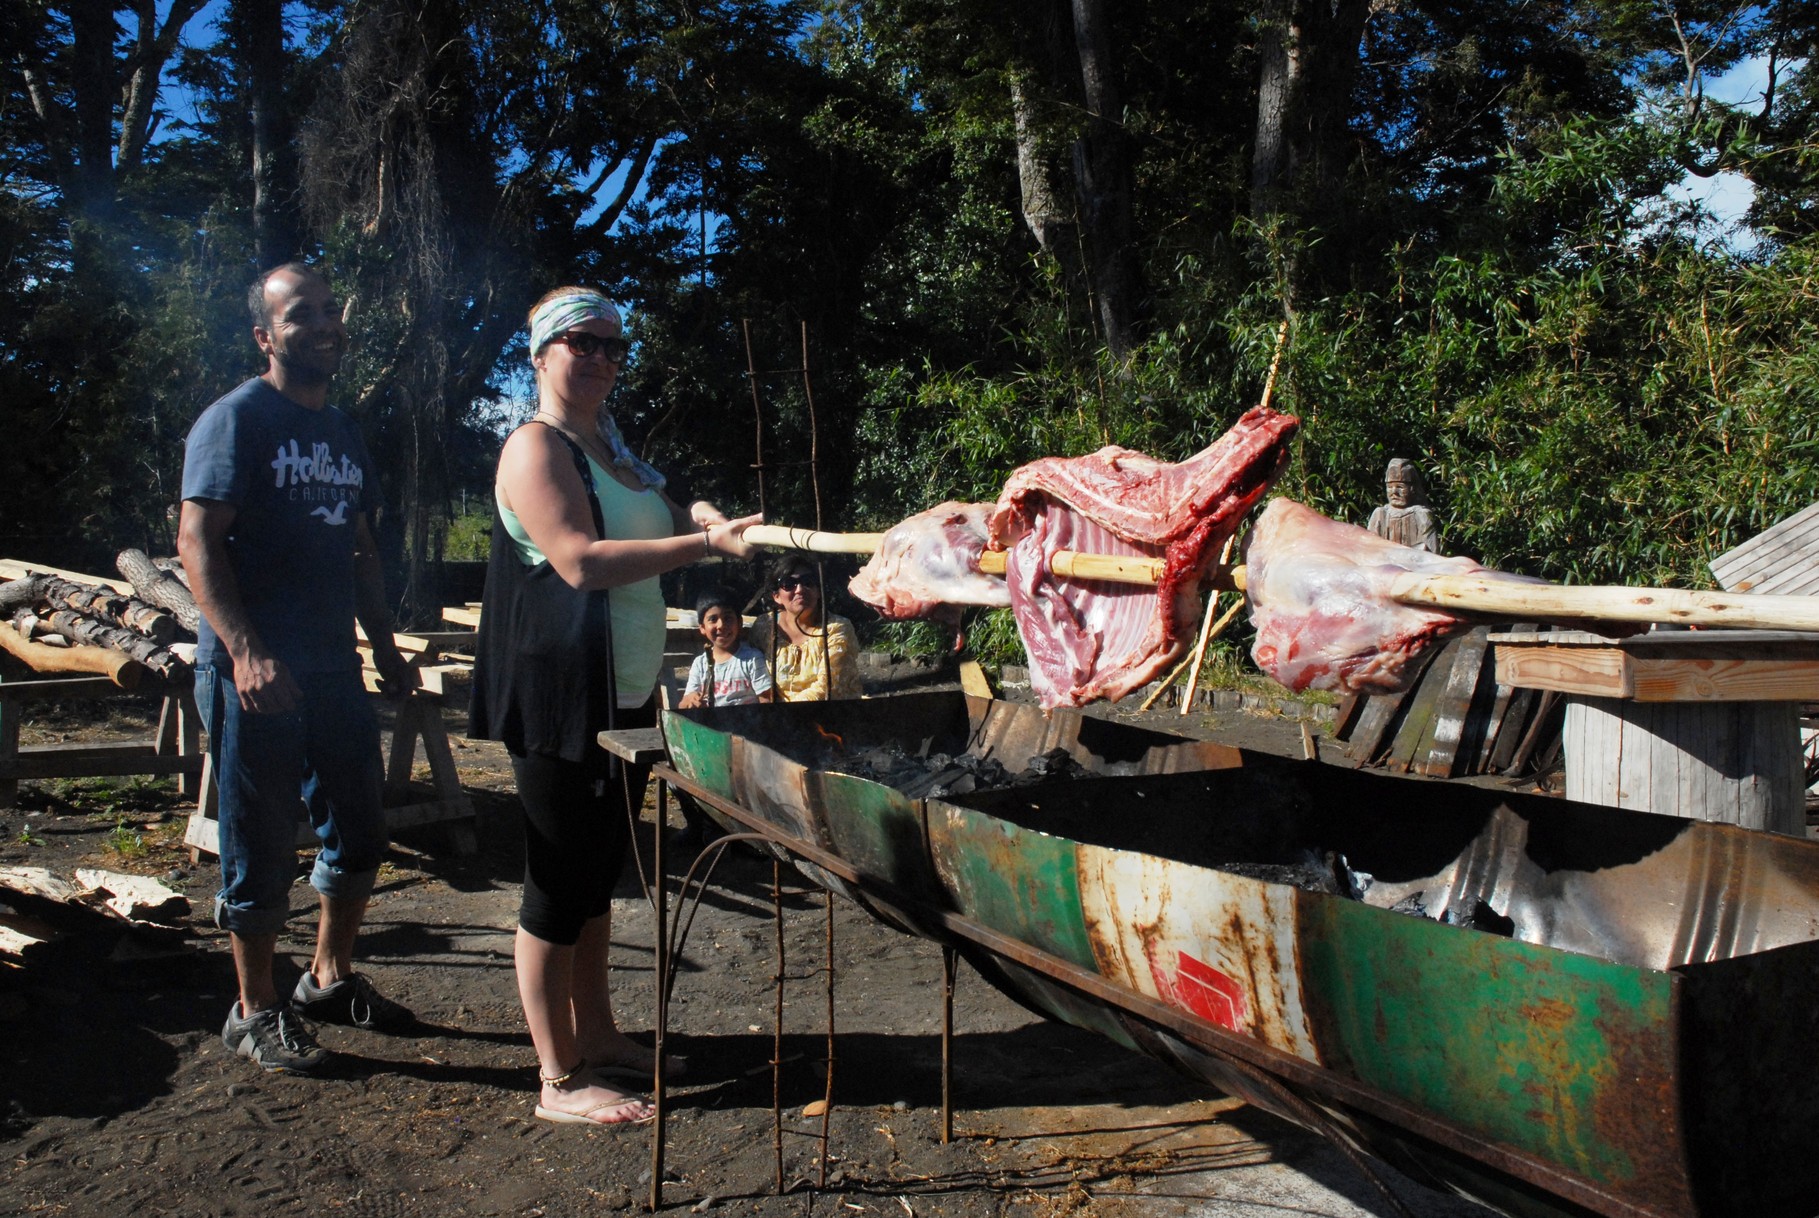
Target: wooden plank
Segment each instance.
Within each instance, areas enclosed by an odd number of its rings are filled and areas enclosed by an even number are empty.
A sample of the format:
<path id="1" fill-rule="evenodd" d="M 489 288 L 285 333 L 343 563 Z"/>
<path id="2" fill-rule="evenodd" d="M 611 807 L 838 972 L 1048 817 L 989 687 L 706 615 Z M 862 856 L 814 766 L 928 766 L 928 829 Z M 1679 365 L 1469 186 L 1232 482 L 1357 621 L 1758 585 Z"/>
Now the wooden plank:
<path id="1" fill-rule="evenodd" d="M 962 662 L 958 668 L 963 691 L 969 695 L 989 700 L 994 697 L 990 685 L 982 668 L 977 661 L 968 659 Z"/>
<path id="2" fill-rule="evenodd" d="M 151 744 L 124 742 L 115 744 L 76 746 L 58 745 L 30 746 L 19 748 L 12 774 L 19 779 L 69 778 L 102 776 L 200 774 L 203 763 L 202 755 L 158 755 Z"/>
<path id="3" fill-rule="evenodd" d="M 604 731 L 598 734 L 598 742 L 602 748 L 633 766 L 658 764 L 667 760 L 667 751 L 660 728 L 642 728 L 613 731 Z"/>
<path id="4" fill-rule="evenodd" d="M 1358 713 L 1357 723 L 1347 744 L 1347 755 L 1353 758 L 1357 766 L 1364 766 L 1375 760 L 1407 694 L 1404 690 L 1395 694 L 1369 696 L 1363 699 L 1363 709 Z"/>
<path id="5" fill-rule="evenodd" d="M 1819 666 L 1805 661 L 1786 663 L 1769 660 L 1648 660 L 1629 658 L 1631 695 L 1638 702 L 1738 702 L 1807 701 L 1819 696 Z"/>
<path id="6" fill-rule="evenodd" d="M 457 662 L 418 668 L 419 682 L 416 696 L 442 697 L 465 696 L 472 686 L 472 667 L 470 663 Z M 379 673 L 370 667 L 362 667 L 363 684 L 369 693 L 391 697 L 381 688 Z"/>
<path id="7" fill-rule="evenodd" d="M 1412 769 L 1417 759 L 1431 749 L 1437 712 L 1454 659 L 1457 654 L 1459 640 L 1455 638 L 1443 645 L 1424 669 L 1404 708 L 1402 721 L 1385 764 L 1401 763 L 1404 773 Z"/>
<path id="8" fill-rule="evenodd" d="M 1429 776 L 1447 778 L 1454 776 L 1460 748 L 1483 670 L 1488 646 L 1489 627 L 1478 627 L 1460 637 L 1436 707 L 1433 744 L 1426 757 L 1417 760 L 1417 769 Z"/>
<path id="9" fill-rule="evenodd" d="M 1516 749 L 1520 744 L 1539 697 L 1539 692 L 1498 683 L 1497 688 L 1500 695 L 1507 691 L 1508 695 L 1498 720 L 1487 736 L 1487 741 L 1483 750 L 1484 764 L 1481 773 L 1503 773 L 1508 767 Z M 1494 739 L 1488 738 L 1494 732 Z"/>
<path id="10" fill-rule="evenodd" d="M 1476 754 L 1466 772 L 1477 774 L 1491 772 L 1497 768 L 1494 759 L 1497 754 L 1500 742 L 1505 738 L 1503 729 L 1517 691 L 1516 687 L 1495 679 L 1494 644 L 1490 644 L 1493 650 L 1490 668 L 1492 688 L 1490 700 L 1484 711 L 1482 735 Z M 1523 633 L 1537 629 L 1533 624 L 1525 623 L 1513 627 L 1513 633 Z"/>
<path id="11" fill-rule="evenodd" d="M 103 676 L 83 676 L 79 677 L 53 678 L 0 683 L 0 705 L 11 703 L 60 698 L 84 698 L 113 695 L 122 691 L 110 678 Z"/>
<path id="12" fill-rule="evenodd" d="M 479 605 L 465 606 L 445 606 L 441 612 L 442 620 L 453 625 L 477 629 L 480 617 Z"/>
<path id="13" fill-rule="evenodd" d="M 1544 644 L 1523 646 L 1497 645 L 1495 652 L 1496 680 L 1510 685 L 1591 696 L 1624 697 L 1630 693 L 1629 670 L 1620 652 L 1608 647 L 1563 646 Z"/>
<path id="14" fill-rule="evenodd" d="M 1790 516 L 1714 559 L 1709 565 L 1714 577 L 1726 590 L 1747 591 L 1759 590 L 1763 575 L 1784 571 L 1800 562 L 1803 555 L 1808 562 L 1819 568 L 1819 503 L 1815 503 Z"/>
<path id="15" fill-rule="evenodd" d="M 1336 709 L 1329 734 L 1333 739 L 1343 742 L 1348 741 L 1362 714 L 1368 699 L 1365 695 L 1352 694 L 1344 697 Z"/>

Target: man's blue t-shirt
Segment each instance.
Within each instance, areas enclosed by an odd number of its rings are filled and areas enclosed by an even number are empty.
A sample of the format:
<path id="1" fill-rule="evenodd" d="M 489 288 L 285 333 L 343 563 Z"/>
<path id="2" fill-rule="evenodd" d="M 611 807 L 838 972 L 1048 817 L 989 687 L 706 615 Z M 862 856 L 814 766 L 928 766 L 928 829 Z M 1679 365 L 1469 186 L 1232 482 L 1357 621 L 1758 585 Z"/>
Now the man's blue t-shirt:
<path id="1" fill-rule="evenodd" d="M 380 500 L 370 458 L 353 421 L 332 406 L 316 411 L 298 404 L 255 377 L 214 402 L 197 420 L 186 441 L 182 498 L 220 501 L 238 508 L 225 545 L 249 621 L 269 650 L 295 672 L 340 670 L 355 662 L 354 516 L 375 513 Z M 198 662 L 230 667 L 231 659 L 205 618 L 199 632 Z"/>

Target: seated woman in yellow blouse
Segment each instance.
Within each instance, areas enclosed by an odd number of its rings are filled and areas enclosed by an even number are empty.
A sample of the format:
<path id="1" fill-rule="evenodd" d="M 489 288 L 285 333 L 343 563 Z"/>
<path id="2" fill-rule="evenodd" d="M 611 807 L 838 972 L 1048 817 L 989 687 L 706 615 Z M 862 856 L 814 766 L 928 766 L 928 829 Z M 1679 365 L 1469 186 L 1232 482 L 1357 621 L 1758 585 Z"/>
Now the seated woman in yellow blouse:
<path id="1" fill-rule="evenodd" d="M 775 696 L 786 702 L 857 698 L 862 694 L 857 668 L 858 642 L 851 622 L 837 615 L 828 615 L 823 626 L 822 599 L 815 564 L 799 554 L 787 554 L 775 564 L 768 586 L 775 612 L 760 616 L 750 635 L 751 642 L 771 663 Z"/>

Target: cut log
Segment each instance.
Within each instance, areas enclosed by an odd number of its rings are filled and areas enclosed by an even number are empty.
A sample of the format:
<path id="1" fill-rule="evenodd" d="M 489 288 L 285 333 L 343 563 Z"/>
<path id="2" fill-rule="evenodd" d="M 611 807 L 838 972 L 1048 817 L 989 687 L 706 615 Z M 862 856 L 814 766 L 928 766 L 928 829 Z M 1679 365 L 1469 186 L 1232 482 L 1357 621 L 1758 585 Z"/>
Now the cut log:
<path id="1" fill-rule="evenodd" d="M 0 613 L 10 616 L 20 609 L 32 609 L 42 600 L 46 577 L 42 575 L 31 575 L 7 581 L 0 585 Z"/>
<path id="2" fill-rule="evenodd" d="M 143 601 L 148 601 L 162 609 L 168 610 L 180 626 L 194 635 L 202 626 L 202 612 L 196 608 L 196 598 L 190 595 L 189 586 L 168 571 L 161 570 L 145 555 L 145 551 L 127 549 L 114 556 L 114 564 L 133 587 L 133 592 Z"/>
<path id="3" fill-rule="evenodd" d="M 155 558 L 151 561 L 160 571 L 176 579 L 183 584 L 187 590 L 190 586 L 190 580 L 179 558 Z"/>
<path id="4" fill-rule="evenodd" d="M 71 673 L 97 673 L 107 676 L 121 689 L 135 689 L 147 671 L 147 666 L 120 651 L 94 646 L 54 647 L 24 639 L 12 625 L 0 623 L 0 647 L 23 662 L 35 672 L 46 674 Z"/>
<path id="5" fill-rule="evenodd" d="M 23 961 L 39 955 L 46 945 L 60 937 L 55 929 L 40 920 L 23 915 L 0 913 L 0 956 Z"/>
<path id="6" fill-rule="evenodd" d="M 124 596 L 105 586 L 79 583 L 56 576 L 41 576 L 41 603 L 52 609 L 66 608 L 105 624 L 137 633 L 161 646 L 169 643 L 177 637 L 178 624 L 174 617 L 157 606 L 135 597 Z"/>
<path id="7" fill-rule="evenodd" d="M 77 868 L 75 877 L 78 884 L 97 893 L 106 894 L 105 904 L 110 910 L 131 921 L 145 921 L 157 923 L 172 923 L 189 914 L 190 903 L 187 897 L 150 877 L 120 873 L 99 869 Z"/>
<path id="8" fill-rule="evenodd" d="M 184 669 L 179 660 L 168 650 L 133 632 L 105 624 L 66 609 L 52 612 L 48 620 L 55 629 L 76 643 L 120 651 L 167 677 Z"/>
<path id="9" fill-rule="evenodd" d="M 0 866 L 0 891 L 30 896 L 61 903 L 69 903 L 79 900 L 86 891 L 69 881 L 59 878 L 46 868 L 26 866 Z"/>

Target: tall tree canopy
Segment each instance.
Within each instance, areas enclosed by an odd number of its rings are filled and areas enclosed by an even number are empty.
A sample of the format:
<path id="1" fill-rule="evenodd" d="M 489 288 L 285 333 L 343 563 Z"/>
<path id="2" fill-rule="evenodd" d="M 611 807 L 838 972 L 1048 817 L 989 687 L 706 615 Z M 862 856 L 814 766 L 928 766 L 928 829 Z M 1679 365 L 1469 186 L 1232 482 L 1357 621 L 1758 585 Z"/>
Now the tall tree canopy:
<path id="1" fill-rule="evenodd" d="M 987 496 L 1021 460 L 1115 441 L 1177 457 L 1210 440 L 1257 394 L 1287 321 L 1277 400 L 1308 420 L 1285 490 L 1360 519 L 1392 454 L 1424 463 L 1452 544 L 1489 560 L 1556 577 L 1701 580 L 1705 559 L 1813 499 L 1814 387 L 1816 13 L 1808 2 L 1428 0 L 1255 0 L 1247 7 L 1182 0 L 622 0 L 230 0 L 226 3 L 19 0 L 0 34 L 6 69 L 0 120 L 0 387 L 24 443 L 0 449 L 8 502 L 0 550 L 68 566 L 96 565 L 126 543 L 167 550 L 184 432 L 202 406 L 257 367 L 239 299 L 255 270 L 294 255 L 321 262 L 345 295 L 356 346 L 337 391 L 373 440 L 391 513 L 383 528 L 412 608 L 433 610 L 437 559 L 465 492 L 486 503 L 492 456 L 524 394 L 522 317 L 535 296 L 562 281 L 598 283 L 628 304 L 636 346 L 615 410 L 659 464 L 729 503 L 783 518 L 871 526 L 950 495 Z M 1682 178 L 1723 172 L 1754 184 L 1754 243 L 1738 254 L 1674 190 Z M 1767 87 L 1743 105 L 1714 101 L 1708 85 L 1736 64 L 1756 64 Z"/>

